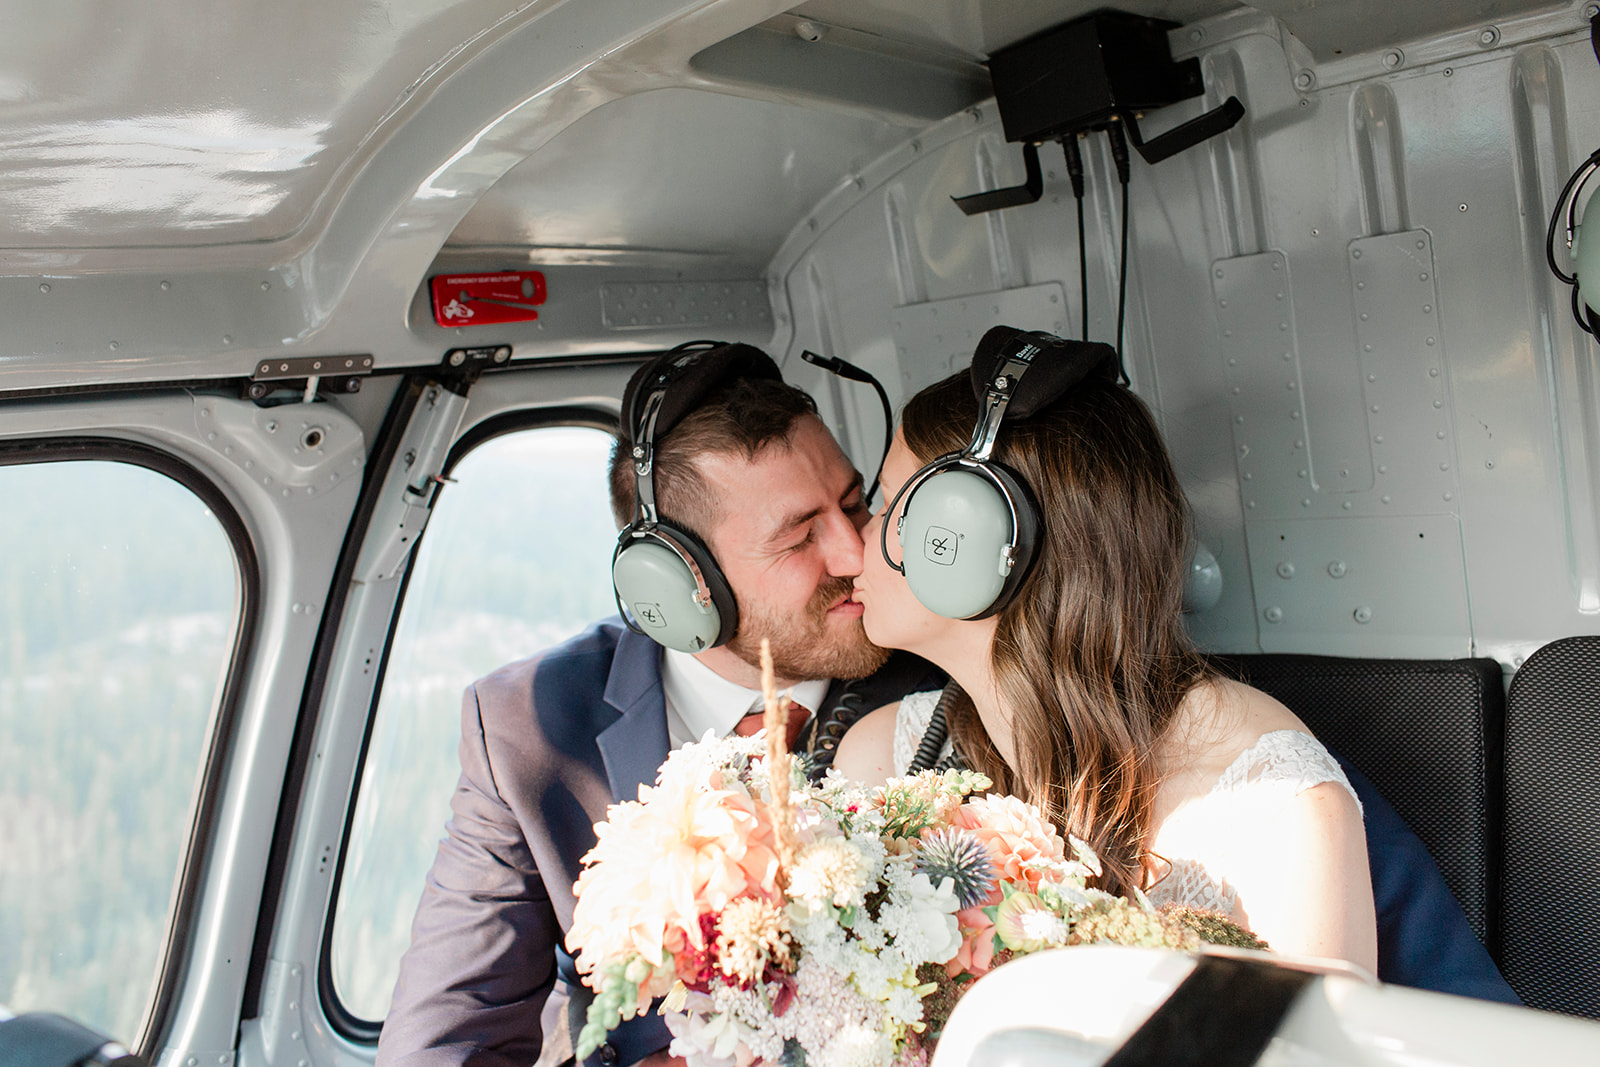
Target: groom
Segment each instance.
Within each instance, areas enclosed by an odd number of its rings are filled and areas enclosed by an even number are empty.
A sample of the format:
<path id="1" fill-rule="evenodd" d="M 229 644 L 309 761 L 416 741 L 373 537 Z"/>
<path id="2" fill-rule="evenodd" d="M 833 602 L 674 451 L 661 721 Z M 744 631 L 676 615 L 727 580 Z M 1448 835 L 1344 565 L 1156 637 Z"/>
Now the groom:
<path id="1" fill-rule="evenodd" d="M 661 518 L 701 539 L 726 579 L 737 604 L 738 628 L 727 643 L 693 655 L 663 648 L 613 617 L 556 648 L 505 667 L 474 684 L 464 695 L 459 780 L 445 837 L 430 870 L 379 1045 L 377 1067 L 552 1067 L 567 1060 L 588 999 L 560 942 L 572 919 L 574 882 L 608 805 L 651 783 L 669 750 L 711 731 L 728 734 L 760 703 L 757 655 L 763 637 L 771 642 L 778 685 L 811 711 L 838 703 L 843 687 L 832 679 L 862 679 L 851 699 L 870 709 L 926 684 L 922 661 L 900 656 L 882 671 L 888 653 L 867 641 L 850 588 L 862 565 L 861 529 L 869 515 L 861 478 L 818 418 L 812 398 L 784 382 L 773 360 L 751 346 L 721 344 L 698 355 L 688 388 L 661 401 L 654 431 L 653 489 Z M 664 1062 L 669 1035 L 657 1014 L 625 1022 L 587 1062 L 602 1065 Z M 611 462 L 611 503 L 620 527 L 635 514 L 634 442 L 624 426 Z M 628 385 L 623 412 L 645 380 L 658 380 L 669 354 L 641 367 Z"/>

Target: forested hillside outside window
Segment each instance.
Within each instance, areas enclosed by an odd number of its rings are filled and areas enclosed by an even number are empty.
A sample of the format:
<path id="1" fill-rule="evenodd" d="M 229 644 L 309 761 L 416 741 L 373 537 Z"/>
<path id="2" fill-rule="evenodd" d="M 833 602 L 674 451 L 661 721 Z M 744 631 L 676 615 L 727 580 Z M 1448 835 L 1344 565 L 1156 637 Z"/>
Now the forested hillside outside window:
<path id="1" fill-rule="evenodd" d="M 466 684 L 498 667 L 545 649 L 615 611 L 608 570 L 616 533 L 607 502 L 606 471 L 612 437 L 596 429 L 547 425 L 497 437 L 475 449 L 458 464 L 440 495 L 418 552 L 389 656 L 345 857 L 334 921 L 331 967 L 336 995 L 354 1017 L 376 1021 L 386 1016 L 400 958 L 409 942 L 411 921 L 449 812 L 449 801 L 457 778 L 461 696 Z"/>
<path id="2" fill-rule="evenodd" d="M 76 460 L 0 465 L 0 959 L 0 1001 L 14 1012 L 45 1009 L 70 1015 L 131 1043 L 149 1006 L 166 939 L 175 879 L 183 863 L 198 779 L 238 620 L 241 591 L 234 551 L 219 521 L 193 492 L 165 475 L 130 463 Z"/>

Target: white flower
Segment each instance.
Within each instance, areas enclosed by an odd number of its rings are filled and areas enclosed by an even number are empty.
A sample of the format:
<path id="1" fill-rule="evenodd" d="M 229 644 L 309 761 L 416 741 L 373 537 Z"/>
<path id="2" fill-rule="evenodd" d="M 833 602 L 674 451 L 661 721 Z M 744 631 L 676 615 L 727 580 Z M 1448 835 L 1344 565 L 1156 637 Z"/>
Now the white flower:
<path id="1" fill-rule="evenodd" d="M 859 907 L 865 900 L 870 872 L 870 863 L 859 847 L 846 838 L 836 837 L 818 840 L 800 850 L 789 872 L 789 892 L 792 898 L 814 908 L 829 904 L 840 908 Z"/>

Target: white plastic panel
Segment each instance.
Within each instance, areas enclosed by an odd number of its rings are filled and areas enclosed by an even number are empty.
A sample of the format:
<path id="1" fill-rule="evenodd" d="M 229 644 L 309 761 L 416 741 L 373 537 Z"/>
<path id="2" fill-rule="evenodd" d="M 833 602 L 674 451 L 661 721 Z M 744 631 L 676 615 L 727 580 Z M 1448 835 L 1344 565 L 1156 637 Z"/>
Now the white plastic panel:
<path id="1" fill-rule="evenodd" d="M 1261 651 L 1354 656 L 1375 655 L 1422 658 L 1464 657 L 1471 654 L 1465 580 L 1458 523 L 1449 516 L 1248 520 L 1246 525 L 1251 573 L 1262 623 L 1259 629 Z"/>
<path id="2" fill-rule="evenodd" d="M 990 327 L 1003 324 L 1027 330 L 1040 330 L 1060 335 L 1066 332 L 1066 301 L 1063 289 L 1057 282 L 1041 285 L 904 306 L 892 310 L 893 333 L 897 356 L 902 362 L 902 379 L 908 395 L 924 383 L 930 370 L 942 377 L 969 364 L 978 341 Z"/>

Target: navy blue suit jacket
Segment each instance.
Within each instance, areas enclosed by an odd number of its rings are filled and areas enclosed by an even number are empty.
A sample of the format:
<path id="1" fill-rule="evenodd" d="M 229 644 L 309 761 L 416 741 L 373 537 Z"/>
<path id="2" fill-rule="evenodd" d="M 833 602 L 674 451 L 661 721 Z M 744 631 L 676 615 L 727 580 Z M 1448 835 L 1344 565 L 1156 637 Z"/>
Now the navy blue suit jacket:
<path id="1" fill-rule="evenodd" d="M 557 972 L 557 947 L 571 923 L 581 859 L 596 842 L 593 826 L 616 799 L 635 799 L 639 785 L 652 783 L 669 750 L 657 645 L 608 619 L 559 647 L 500 669 L 469 687 L 463 699 L 460 778 L 451 802 L 452 815 L 426 883 L 379 1046 L 378 1067 L 527 1067 L 546 1053 L 543 1063 L 561 1063 L 571 1052 L 566 1016 L 567 984 Z M 653 1014 L 622 1024 L 589 1062 L 631 1064 L 671 1040 L 660 1017 Z M 580 987 L 572 991 L 574 1015 L 588 992 Z"/>

